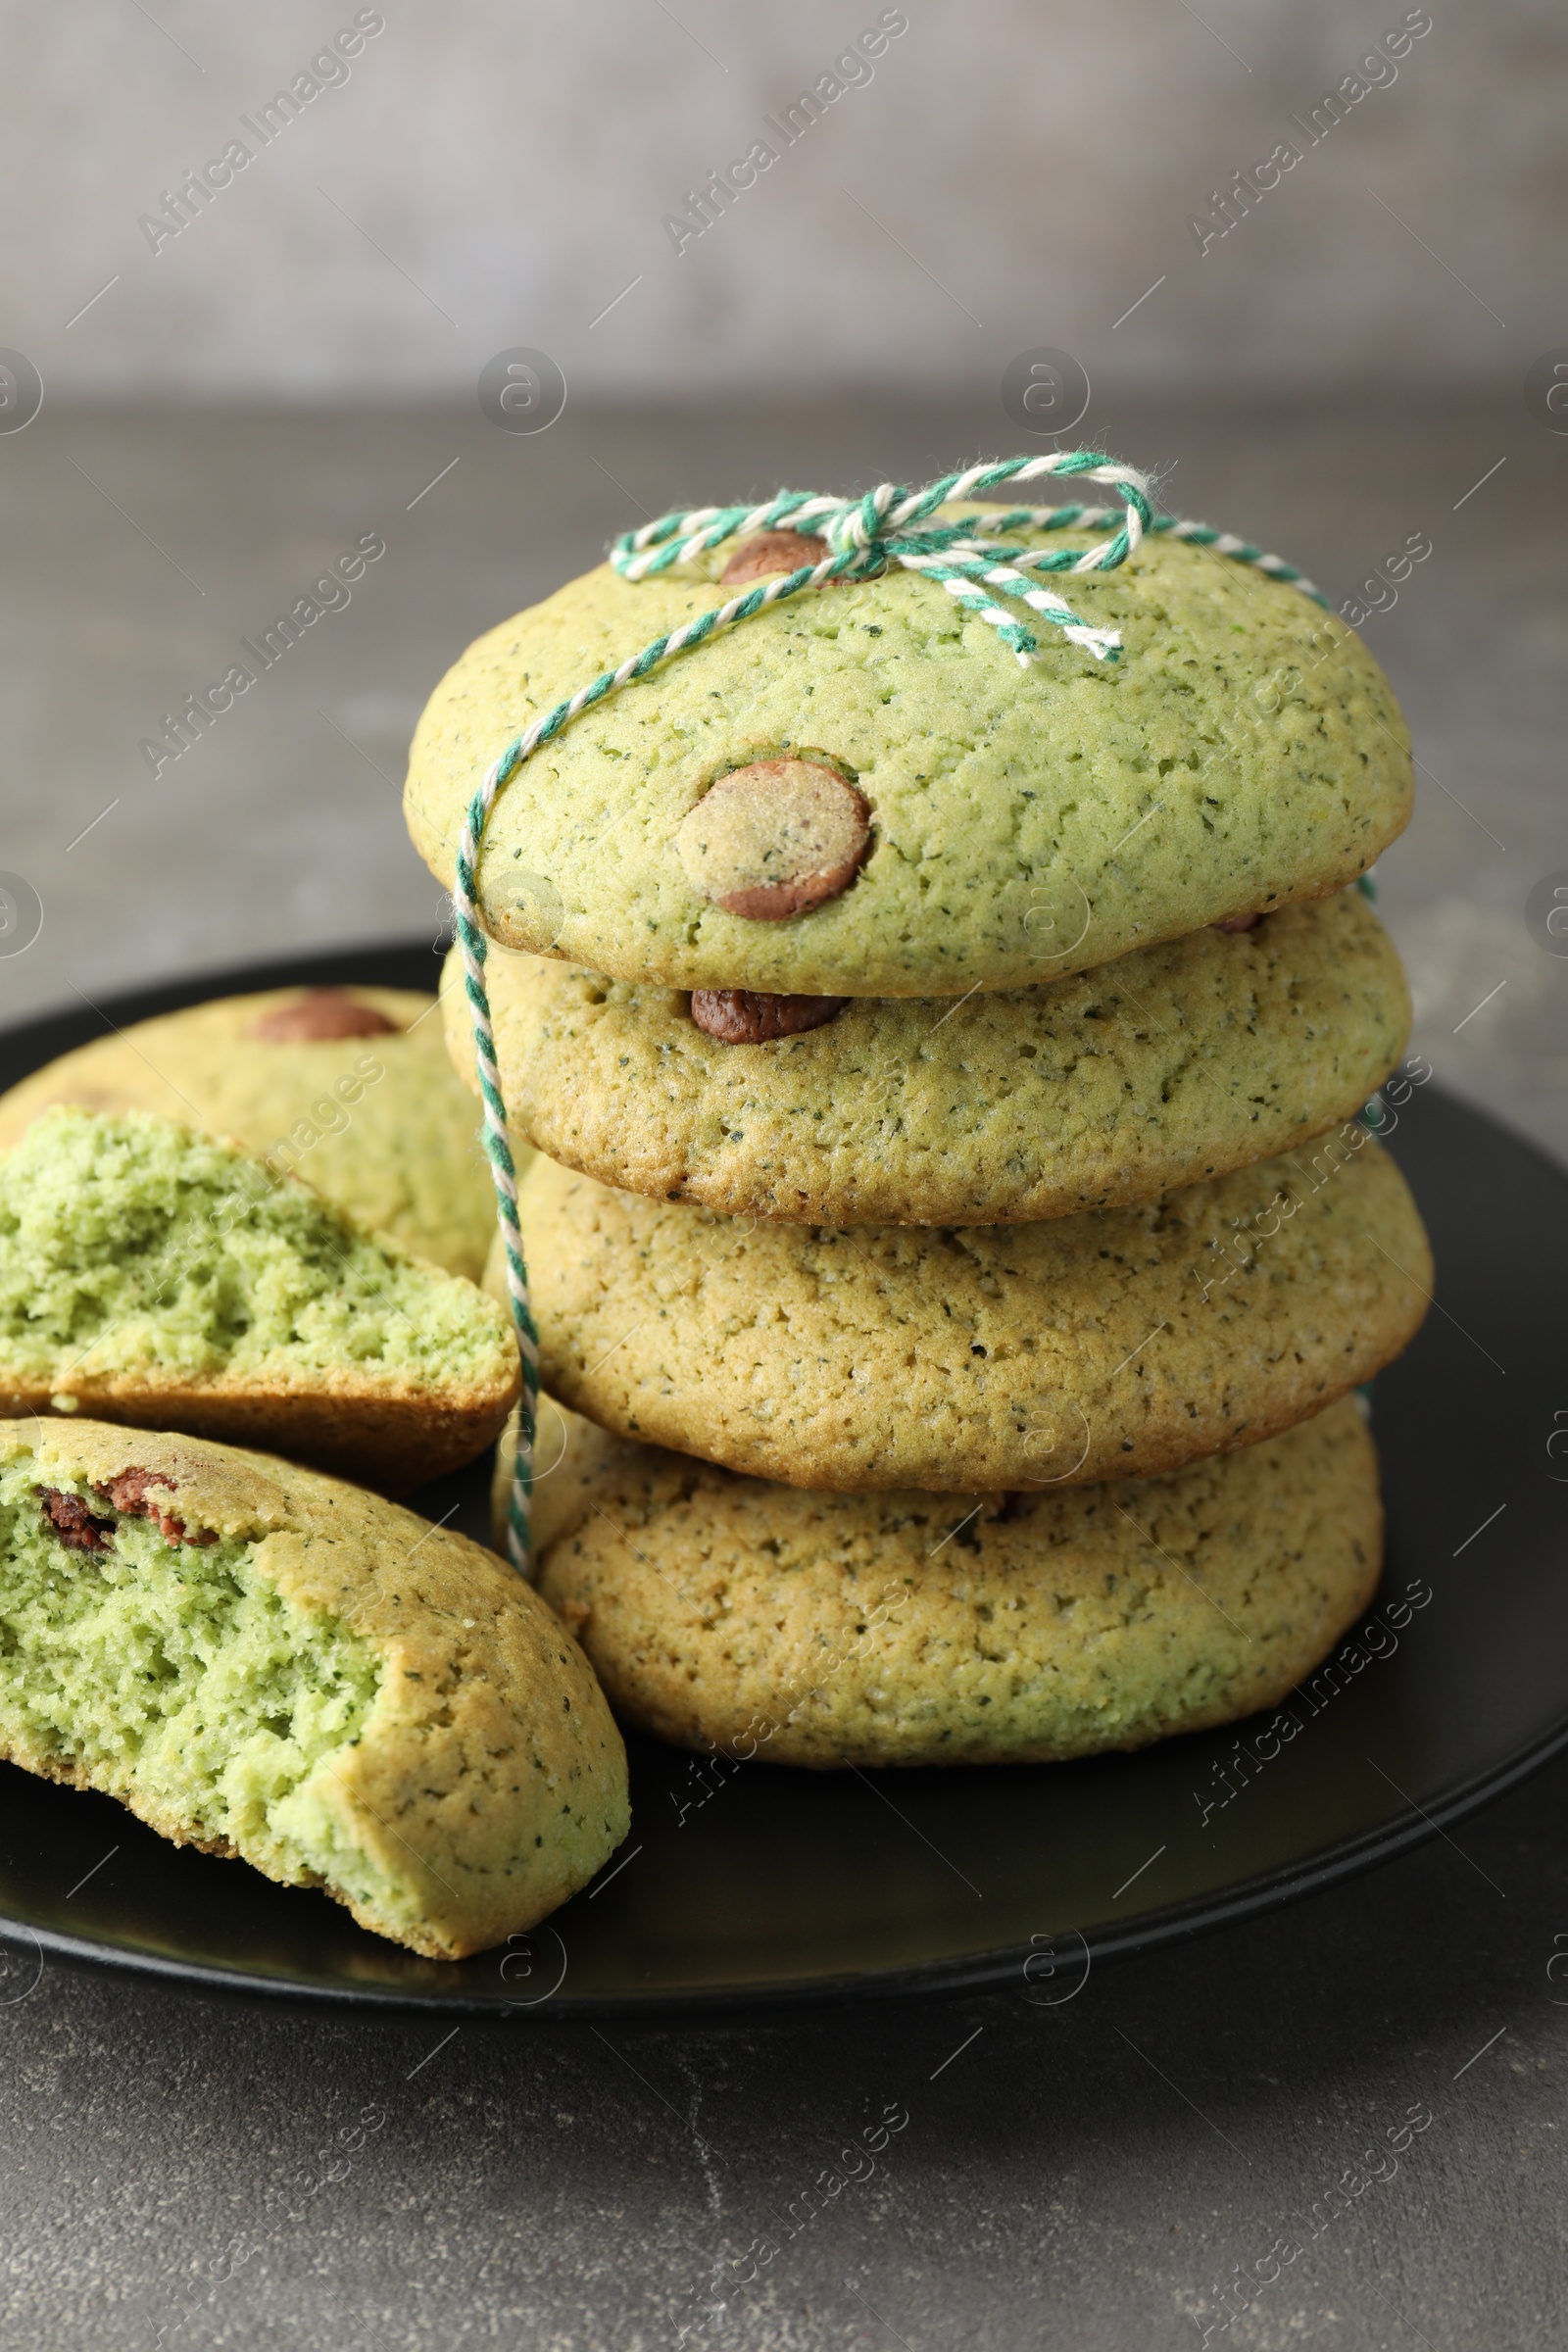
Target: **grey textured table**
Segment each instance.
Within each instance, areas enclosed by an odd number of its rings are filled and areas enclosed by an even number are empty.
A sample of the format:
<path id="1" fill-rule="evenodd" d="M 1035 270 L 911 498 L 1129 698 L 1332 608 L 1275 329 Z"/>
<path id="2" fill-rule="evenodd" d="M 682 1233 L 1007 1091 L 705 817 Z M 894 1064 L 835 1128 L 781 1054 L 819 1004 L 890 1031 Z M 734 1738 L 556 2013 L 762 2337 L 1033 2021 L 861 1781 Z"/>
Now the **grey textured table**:
<path id="1" fill-rule="evenodd" d="M 979 1997 L 598 2030 L 539 2013 L 499 2028 L 389 2025 L 212 2004 L 128 1981 L 20 1968 L 0 1983 L 0 2345 L 385 2347 L 666 2346 L 710 2304 L 713 2262 L 763 2242 L 705 2340 L 729 2346 L 1533 2346 L 1566 2342 L 1560 2132 L 1568 2037 L 1568 1897 L 1562 1836 L 1568 1762 L 1375 1877 L 1188 1949 L 1099 1972 L 1063 2005 L 1025 1985 Z M 403 745 L 424 692 L 468 637 L 591 559 L 610 531 L 679 499 L 929 472 L 1004 435 L 990 411 L 901 412 L 882 402 L 716 418 L 569 413 L 538 441 L 497 434 L 475 414 L 51 416 L 0 449 L 9 602 L 3 866 L 27 877 L 44 903 L 42 935 L 0 966 L 0 1020 L 174 971 L 438 924 L 438 895 L 404 844 L 395 800 Z M 1550 515 L 1568 447 L 1534 427 L 1513 388 L 1468 407 L 1300 409 L 1240 418 L 1112 403 L 1086 421 L 1111 448 L 1169 467 L 1167 501 L 1252 534 L 1305 564 L 1338 600 L 1413 531 L 1435 550 L 1369 634 L 1411 713 L 1424 773 L 1418 823 L 1385 862 L 1385 906 L 1416 982 L 1419 1042 L 1445 1080 L 1563 1152 L 1567 964 L 1543 952 L 1523 913 L 1532 883 L 1568 863 L 1558 752 L 1568 598 Z M 387 543 L 346 611 L 326 616 L 210 735 L 154 778 L 136 745 L 353 538 L 371 530 Z M 816 2208 L 812 2188 L 848 2136 L 890 2108 L 908 2117 L 864 2177 Z M 1362 2154 L 1411 2111 L 1430 2122 L 1369 2179 Z"/>
<path id="2" fill-rule="evenodd" d="M 1563 2342 L 1563 2145 L 1568 1986 L 1545 1974 L 1568 1927 L 1565 1763 L 1483 1816 L 1370 1879 L 1223 1936 L 1098 1974 L 1065 2005 L 1036 2005 L 1040 1984 L 981 1997 L 754 2017 L 680 2030 L 552 2024 L 545 2011 L 503 2028 L 373 2024 L 245 2010 L 49 1969 L 28 1999 L 0 2012 L 0 2141 L 6 2167 L 3 2342 L 10 2345 L 426 2347 L 668 2346 L 710 2301 L 710 2265 L 766 2237 L 779 2248 L 705 2340 L 729 2347 L 1132 2347 L 1151 2352 L 1199 2344 L 1238 2269 L 1281 2274 L 1214 2343 L 1261 2347 L 1547 2346 Z M 863 2177 L 812 2217 L 806 2200 L 848 2138 L 892 2109 L 909 2118 Z M 1369 2181 L 1362 2156 L 1414 2109 L 1432 2121 Z"/>

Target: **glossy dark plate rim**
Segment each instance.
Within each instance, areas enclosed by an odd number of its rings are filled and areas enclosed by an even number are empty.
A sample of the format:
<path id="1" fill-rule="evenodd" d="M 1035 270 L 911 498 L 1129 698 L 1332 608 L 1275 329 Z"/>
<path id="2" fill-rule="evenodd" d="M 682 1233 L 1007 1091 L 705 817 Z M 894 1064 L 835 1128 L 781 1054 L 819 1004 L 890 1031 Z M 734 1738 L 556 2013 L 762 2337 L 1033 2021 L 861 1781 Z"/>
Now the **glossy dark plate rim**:
<path id="1" fill-rule="evenodd" d="M 91 1971 L 139 1977 L 232 1999 L 403 2014 L 456 2015 L 504 2024 L 522 2018 L 563 2022 L 625 2015 L 658 2016 L 914 1996 L 996 1988 L 1015 1977 L 1023 1984 L 1032 1946 L 1016 1944 L 903 1969 L 874 1969 L 833 1978 L 763 1981 L 668 1992 L 571 1995 L 516 2004 L 461 1993 L 413 1992 L 371 1985 L 333 1985 L 171 1958 L 99 1940 L 67 1937 L 0 1914 L 0 1940 L 31 1941 L 42 1954 Z M 1256 1878 L 1233 1894 L 1203 1897 L 1146 1915 L 1123 1931 L 1083 1933 L 1091 1967 L 1134 1958 L 1227 1929 L 1317 1895 L 1417 1848 L 1515 1788 L 1568 1748 L 1568 1715 L 1531 1746 L 1448 1793 L 1414 1818 L 1348 1839 L 1310 1860 Z"/>

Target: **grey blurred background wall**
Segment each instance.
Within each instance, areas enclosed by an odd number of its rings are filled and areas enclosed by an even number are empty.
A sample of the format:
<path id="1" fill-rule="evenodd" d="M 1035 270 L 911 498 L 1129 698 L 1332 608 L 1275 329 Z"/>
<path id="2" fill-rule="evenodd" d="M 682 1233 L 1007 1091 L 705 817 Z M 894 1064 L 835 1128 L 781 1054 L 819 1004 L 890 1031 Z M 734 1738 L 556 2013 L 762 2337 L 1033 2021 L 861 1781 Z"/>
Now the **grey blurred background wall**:
<path id="1" fill-rule="evenodd" d="M 929 475 L 976 455 L 1052 445 L 1001 398 L 1007 364 L 1041 346 L 1070 354 L 1089 400 L 1069 434 L 1157 468 L 1168 503 L 1257 538 L 1305 565 L 1339 606 L 1415 532 L 1434 552 L 1364 624 L 1411 716 L 1421 767 L 1418 821 L 1384 864 L 1385 906 L 1413 975 L 1423 1043 L 1451 1080 L 1568 1148 L 1567 967 L 1528 915 L 1531 889 L 1568 864 L 1560 757 L 1568 603 L 1559 550 L 1568 419 L 1546 407 L 1553 354 L 1568 364 L 1568 280 L 1562 264 L 1568 21 L 1551 1 L 1363 0 L 919 0 L 737 5 L 735 0 L 449 0 L 445 7 L 215 0 L 3 0 L 0 177 L 9 224 L 0 340 L 42 379 L 42 412 L 23 430 L 27 376 L 0 415 L 0 572 L 9 657 L 0 667 L 0 864 L 38 894 L 40 936 L 0 959 L 0 1020 L 170 972 L 440 925 L 440 892 L 409 852 L 396 804 L 408 735 L 426 693 L 470 636 L 597 559 L 611 533 L 677 502 Z M 386 542 L 351 597 L 175 762 L 138 748 L 363 532 Z M 546 353 L 567 387 L 561 419 L 537 434 L 499 430 L 476 397 L 485 365 L 517 346 Z"/>
<path id="2" fill-rule="evenodd" d="M 543 344 L 584 395 L 962 386 L 1043 340 L 1128 383 L 1299 391 L 1344 383 L 1485 382 L 1509 368 L 1511 334 L 1535 350 L 1559 332 L 1568 70 L 1554 0 L 1404 8 L 1399 0 L 906 0 L 906 24 L 712 229 L 677 250 L 662 223 L 694 185 L 746 149 L 884 14 L 873 0 L 448 0 L 446 7 L 292 0 L 245 11 L 224 0 L 85 0 L 66 11 L 13 0 L 0 12 L 10 63 L 3 176 L 9 219 L 27 227 L 7 258 L 13 333 L 64 393 L 374 401 L 412 394 L 466 398 L 484 358 L 510 342 Z M 1355 74 L 1377 81 L 1230 234 L 1203 253 L 1188 225 L 1229 176 L 1303 136 L 1290 123 Z M 154 250 L 139 219 L 237 136 L 254 154 L 199 219 Z M 246 126 L 360 12 L 385 20 L 266 147 Z M 1432 26 L 1365 73 L 1362 62 L 1409 20 Z M 1161 275 L 1165 281 L 1120 328 L 1112 321 Z M 119 280 L 74 327 L 65 323 L 113 275 Z"/>

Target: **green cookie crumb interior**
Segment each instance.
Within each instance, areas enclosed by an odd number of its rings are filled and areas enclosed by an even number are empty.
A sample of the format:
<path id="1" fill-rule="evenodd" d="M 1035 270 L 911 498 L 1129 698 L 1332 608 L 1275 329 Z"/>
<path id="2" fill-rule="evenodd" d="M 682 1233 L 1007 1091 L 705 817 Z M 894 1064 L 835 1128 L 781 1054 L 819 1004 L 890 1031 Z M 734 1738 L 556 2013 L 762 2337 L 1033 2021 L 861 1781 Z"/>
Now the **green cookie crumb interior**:
<path id="1" fill-rule="evenodd" d="M 380 1245 L 300 1183 L 274 1181 L 263 1163 L 217 1140 L 145 1113 L 111 1117 L 61 1107 L 40 1118 L 0 1164 L 0 1377 L 60 1379 L 153 1373 L 176 1382 L 226 1376 L 288 1379 L 351 1365 L 372 1378 L 441 1385 L 469 1378 L 500 1343 L 468 1285 Z"/>
<path id="2" fill-rule="evenodd" d="M 152 1520 L 120 1512 L 84 1481 L 53 1474 L 48 1494 L 79 1496 L 99 1527 L 98 1548 L 73 1548 L 55 1532 L 30 1456 L 0 1470 L 0 1742 L 37 1767 L 130 1797 L 137 1810 L 167 1832 L 234 1844 L 275 1876 L 295 1884 L 329 1879 L 355 1898 L 386 1907 L 389 1893 L 365 1855 L 346 1846 L 312 1779 L 360 1739 L 380 1686 L 382 1666 L 373 1650 L 327 1615 L 305 1611 L 282 1595 L 254 1566 L 255 1544 L 247 1540 L 169 1541 Z"/>

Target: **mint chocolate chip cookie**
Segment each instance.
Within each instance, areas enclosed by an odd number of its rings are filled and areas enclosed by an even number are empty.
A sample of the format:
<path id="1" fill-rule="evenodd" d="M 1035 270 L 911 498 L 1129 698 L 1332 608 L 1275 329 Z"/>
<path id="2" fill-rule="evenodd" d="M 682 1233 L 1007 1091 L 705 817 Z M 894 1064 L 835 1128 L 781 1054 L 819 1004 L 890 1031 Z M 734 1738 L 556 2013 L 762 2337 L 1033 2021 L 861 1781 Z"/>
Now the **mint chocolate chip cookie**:
<path id="1" fill-rule="evenodd" d="M 670 1446 L 757 1477 L 847 1493 L 907 1488 L 973 1493 L 1148 1476 L 1266 1437 L 1316 1412 L 1366 1380 L 1409 1342 L 1427 1310 L 1433 1268 L 1421 1219 L 1394 1160 L 1357 1126 L 1315 1146 L 1141 1204 L 1010 1227 L 822 1227 L 735 1219 L 609 1188 L 537 1157 L 519 1191 L 545 1382 L 557 1398 L 616 1434 Z"/>
<path id="2" fill-rule="evenodd" d="M 476 1111 L 444 1058 L 432 998 L 415 991 L 358 987 L 279 990 L 219 1000 L 134 1024 L 62 1055 L 0 1097 L 0 1151 L 9 1150 L 43 1109 L 62 1102 L 112 1114 L 142 1110 L 236 1140 L 282 1171 L 291 1170 L 365 1225 L 451 1272 L 479 1278 L 494 1222 L 494 1192 L 476 1142 Z"/>
<path id="3" fill-rule="evenodd" d="M 1050 629 L 1025 668 L 988 623 L 907 569 L 778 603 L 620 689 L 570 722 L 503 785 L 487 824 L 476 877 L 482 923 L 498 941 L 641 984 L 811 996 L 954 996 L 1054 979 L 1223 920 L 1329 894 L 1363 872 L 1409 818 L 1409 742 L 1389 684 L 1357 637 L 1294 588 L 1170 538 L 1146 541 L 1121 567 L 1082 583 L 1079 602 L 1123 638 L 1119 659 L 1103 662 Z M 412 746 L 406 810 L 416 848 L 449 888 L 462 822 L 483 774 L 510 741 L 558 703 L 722 600 L 726 548 L 636 584 L 602 566 L 477 640 L 435 690 Z"/>
<path id="4" fill-rule="evenodd" d="M 368 1234 L 307 1187 L 233 1147 L 143 1112 L 117 1118 L 63 1106 L 43 1113 L 0 1163 L 0 1416 L 77 1410 L 109 1420 L 246 1442 L 400 1493 L 471 1459 L 495 1437 L 519 1390 L 516 1348 L 507 1317 L 474 1286 Z"/>
<path id="5" fill-rule="evenodd" d="M 196 1440 L 92 1423 L 0 1425 L 0 1755 L 43 1777 L 114 1795 L 167 1838 L 243 1859 L 283 1885 L 322 1887 L 364 1926 L 434 1959 L 459 1958 L 526 1929 L 590 1880 L 628 1829 L 625 1753 L 587 1662 L 548 1608 L 486 1549 L 372 1495 L 267 1457 Z"/>
<path id="6" fill-rule="evenodd" d="M 554 1159 L 620 1188 L 727 1212 L 817 1224 L 993 1224 L 1062 1216 L 1090 1206 L 1140 1201 L 1295 1147 L 1355 1113 L 1395 1065 L 1407 1034 L 1408 997 L 1396 954 L 1363 896 L 1352 891 L 1273 913 L 1238 936 L 1205 930 L 1039 987 L 943 999 L 829 1000 L 824 1023 L 733 1043 L 697 1024 L 684 992 L 609 978 L 548 958 L 493 953 L 486 966 L 503 1090 L 513 1127 Z M 453 1062 L 474 1083 L 469 1009 L 455 951 L 442 983 Z"/>

